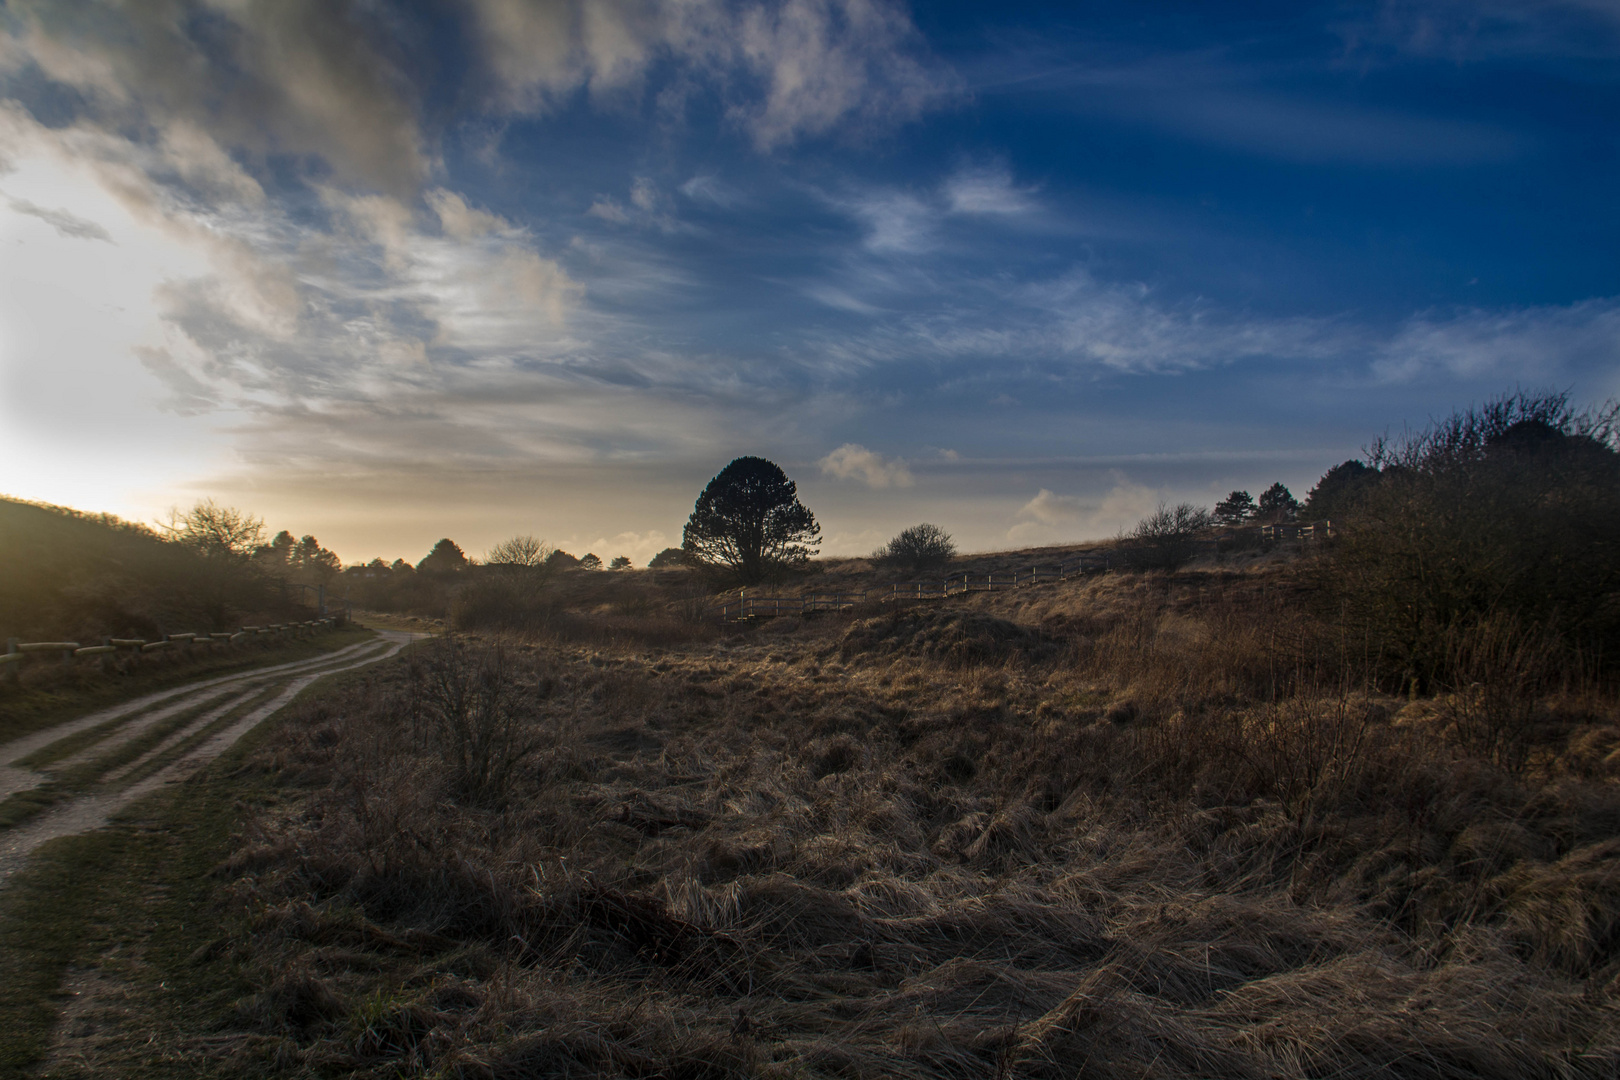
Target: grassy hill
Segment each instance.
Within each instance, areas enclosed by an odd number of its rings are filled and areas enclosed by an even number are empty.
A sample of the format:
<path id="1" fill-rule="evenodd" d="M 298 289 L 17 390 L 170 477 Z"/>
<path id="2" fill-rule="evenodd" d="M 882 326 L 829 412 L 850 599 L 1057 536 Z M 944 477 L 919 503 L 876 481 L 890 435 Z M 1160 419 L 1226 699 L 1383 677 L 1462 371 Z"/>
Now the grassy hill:
<path id="1" fill-rule="evenodd" d="M 224 630 L 230 622 L 284 609 L 278 591 L 258 576 L 222 566 L 144 526 L 107 515 L 0 497 L 0 552 L 4 553 L 6 572 L 0 576 L 0 637 L 16 636 L 24 640 L 96 640 L 103 635 L 156 638 L 167 632 Z"/>

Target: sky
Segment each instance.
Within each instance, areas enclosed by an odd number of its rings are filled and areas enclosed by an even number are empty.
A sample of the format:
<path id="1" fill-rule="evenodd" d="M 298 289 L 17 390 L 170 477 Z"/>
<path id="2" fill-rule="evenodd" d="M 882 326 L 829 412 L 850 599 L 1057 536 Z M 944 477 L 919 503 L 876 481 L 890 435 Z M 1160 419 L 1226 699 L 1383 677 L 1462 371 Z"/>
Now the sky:
<path id="1" fill-rule="evenodd" d="M 1281 481 L 1302 497 L 1323 472 L 1369 443 L 1516 388 L 1561 390 L 1588 407 L 1620 393 L 1620 0 L 1419 0 L 1379 3 L 899 3 L 888 0 L 413 0 L 0 0 L 0 493 L 148 521 L 205 497 L 239 507 L 354 560 L 420 558 L 444 535 L 475 556 L 515 533 L 638 563 L 673 545 L 704 484 L 737 455 L 780 463 L 824 529 L 824 554 L 864 554 L 921 520 L 937 523 L 971 551 L 1110 537 L 1165 501 L 1205 504 Z"/>

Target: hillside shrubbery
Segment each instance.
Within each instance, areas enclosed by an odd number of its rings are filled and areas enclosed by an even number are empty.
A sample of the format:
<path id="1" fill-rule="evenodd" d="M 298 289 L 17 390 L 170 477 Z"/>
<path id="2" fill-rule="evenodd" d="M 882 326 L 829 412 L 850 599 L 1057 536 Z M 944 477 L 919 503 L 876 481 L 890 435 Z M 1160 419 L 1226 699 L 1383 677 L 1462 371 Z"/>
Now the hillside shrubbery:
<path id="1" fill-rule="evenodd" d="M 1336 599 L 1347 629 L 1367 641 L 1385 673 L 1421 689 L 1473 680 L 1458 657 L 1478 652 L 1464 640 L 1475 633 L 1499 642 L 1505 636 L 1521 643 L 1514 648 L 1558 652 L 1563 661 L 1538 665 L 1546 674 L 1613 662 L 1620 640 L 1620 455 L 1615 408 L 1577 414 L 1562 394 L 1517 394 L 1453 416 L 1421 433 L 1373 445 L 1369 458 L 1377 479 L 1357 476 L 1352 496 L 1339 507 L 1339 541 L 1327 569 L 1327 590 Z"/>
<path id="2" fill-rule="evenodd" d="M 939 527 L 929 522 L 906 528 L 873 554 L 872 559 L 875 564 L 883 567 L 915 572 L 938 569 L 947 564 L 957 553 L 957 548 L 950 535 Z"/>
<path id="3" fill-rule="evenodd" d="M 1214 521 L 1206 510 L 1184 502 L 1171 508 L 1162 504 L 1120 540 L 1126 564 L 1135 570 L 1177 570 L 1191 560 L 1196 552 L 1199 535 L 1210 528 Z"/>
<path id="4" fill-rule="evenodd" d="M 101 635 L 157 637 L 167 632 L 223 629 L 236 619 L 292 610 L 275 581 L 256 571 L 250 549 L 203 541 L 200 535 L 162 535 L 148 527 L 105 515 L 96 515 L 50 506 L 0 498 L 0 551 L 4 551 L 9 571 L 0 576 L 0 633 L 25 639 L 93 639 Z"/>
<path id="5" fill-rule="evenodd" d="M 0 636 L 40 639 L 93 640 L 101 636 L 156 637 L 175 632 L 220 630 L 251 622 L 309 617 L 311 597 L 295 585 L 331 585 L 338 573 L 338 557 L 308 534 L 297 540 L 285 530 L 266 543 L 263 522 L 247 513 L 206 500 L 183 512 L 177 510 L 157 529 L 104 514 L 89 514 L 65 508 L 0 498 L 0 546 L 9 568 L 0 578 Z"/>

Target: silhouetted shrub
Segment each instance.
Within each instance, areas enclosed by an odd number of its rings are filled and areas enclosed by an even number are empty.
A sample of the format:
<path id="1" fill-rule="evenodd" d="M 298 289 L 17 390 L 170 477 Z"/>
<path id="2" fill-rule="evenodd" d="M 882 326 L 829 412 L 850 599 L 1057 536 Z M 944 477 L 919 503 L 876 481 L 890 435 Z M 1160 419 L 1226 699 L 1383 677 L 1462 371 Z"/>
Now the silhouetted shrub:
<path id="1" fill-rule="evenodd" d="M 685 552 L 678 548 L 668 547 L 656 554 L 648 563 L 649 569 L 670 569 L 684 567 L 689 565 Z"/>
<path id="2" fill-rule="evenodd" d="M 1168 507 L 1161 503 L 1156 511 L 1145 518 L 1123 538 L 1123 554 L 1128 566 L 1137 570 L 1175 570 L 1186 564 L 1197 553 L 1197 535 L 1213 523 L 1207 510 L 1188 503 Z"/>
<path id="3" fill-rule="evenodd" d="M 484 560 L 486 565 L 531 568 L 544 566 L 555 553 L 554 549 L 541 540 L 531 535 L 518 535 L 498 544 L 488 552 Z"/>
<path id="4" fill-rule="evenodd" d="M 1380 475 L 1358 501 L 1356 514 L 1344 523 L 1329 579 L 1342 608 L 1394 674 L 1421 687 L 1448 681 L 1448 643 L 1470 628 L 1509 616 L 1524 632 L 1551 631 L 1568 647 L 1611 658 L 1620 639 L 1620 465 L 1614 404 L 1598 412 L 1575 413 L 1564 394 L 1518 393 L 1457 414 L 1420 433 L 1371 447 L 1369 459 Z"/>
<path id="5" fill-rule="evenodd" d="M 453 575 L 466 569 L 469 564 L 466 556 L 460 547 L 447 537 L 438 541 L 427 556 L 417 564 L 416 570 L 421 573 L 445 576 Z"/>
<path id="6" fill-rule="evenodd" d="M 1377 483 L 1379 471 L 1357 459 L 1351 459 L 1329 469 L 1308 494 L 1299 514 L 1301 519 L 1307 521 L 1341 521 L 1354 514 L 1358 503 Z"/>
<path id="7" fill-rule="evenodd" d="M 1257 510 L 1254 500 L 1247 491 L 1232 491 L 1227 498 L 1217 503 L 1214 510 L 1213 519 L 1215 524 L 1226 526 L 1237 526 L 1245 524 L 1253 518 Z"/>
<path id="8" fill-rule="evenodd" d="M 916 571 L 920 571 L 941 567 L 957 554 L 957 550 L 950 536 L 937 526 L 929 523 L 923 523 L 904 530 L 873 554 L 874 561 L 884 565 Z"/>
<path id="9" fill-rule="evenodd" d="M 1275 482 L 1261 494 L 1257 501 L 1252 520 L 1262 524 L 1274 524 L 1295 521 L 1300 505 L 1288 488 L 1280 482 Z"/>

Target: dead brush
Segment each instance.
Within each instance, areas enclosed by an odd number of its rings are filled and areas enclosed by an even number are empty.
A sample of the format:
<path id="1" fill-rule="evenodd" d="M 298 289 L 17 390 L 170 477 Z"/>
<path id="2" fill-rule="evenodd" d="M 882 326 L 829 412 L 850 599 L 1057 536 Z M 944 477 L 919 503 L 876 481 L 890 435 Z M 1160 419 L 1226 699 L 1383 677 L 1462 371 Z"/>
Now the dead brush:
<path id="1" fill-rule="evenodd" d="M 1531 755 L 1541 698 L 1556 686 L 1563 667 L 1558 638 L 1548 630 L 1523 627 L 1510 616 L 1496 615 L 1462 627 L 1451 627 L 1444 633 L 1442 647 L 1445 693 L 1441 700 L 1441 712 L 1454 739 L 1468 752 L 1484 758 L 1515 775 L 1523 771 Z"/>
<path id="2" fill-rule="evenodd" d="M 537 656 L 551 690 L 514 713 L 544 745 L 511 774 L 500 804 L 452 798 L 439 712 L 424 676 L 399 672 L 288 725 L 258 753 L 326 783 L 260 820 L 242 857 L 222 868 L 245 916 L 239 950 L 267 1027 L 285 1035 L 309 1073 L 501 1076 L 941 1077 L 1612 1076 L 1620 1065 L 1620 942 L 1610 884 L 1620 803 L 1605 785 L 1512 776 L 1423 725 L 1388 721 L 1389 700 L 1322 672 L 1344 656 L 1325 636 L 1279 619 L 1259 588 L 1201 595 L 1182 578 L 1173 583 L 1085 582 L 1108 605 L 1084 617 L 1053 587 L 1037 640 L 1090 643 L 983 663 L 886 644 L 839 653 L 855 617 L 666 652 L 550 639 Z M 518 698 L 540 681 L 507 650 Z M 1002 622 L 1022 620 L 1010 597 L 983 598 Z M 415 692 L 421 731 L 404 724 Z M 1110 704 L 1141 703 L 1112 723 Z"/>
<path id="3" fill-rule="evenodd" d="M 1301 823 L 1320 814 L 1340 810 L 1349 794 L 1358 786 L 1363 759 L 1375 734 L 1372 723 L 1374 714 L 1365 703 L 1354 704 L 1343 694 L 1331 699 L 1294 698 L 1255 709 L 1242 719 L 1232 733 L 1238 741 L 1234 749 L 1253 775 L 1253 783 Z"/>
<path id="4" fill-rule="evenodd" d="M 479 649 L 456 637 L 440 638 L 420 653 L 412 653 L 411 670 L 412 696 L 449 767 L 451 787 L 459 797 L 477 805 L 497 805 L 505 800 L 516 772 L 538 746 L 531 729 L 544 686 L 521 690 L 510 664 L 507 647 L 500 643 Z"/>

